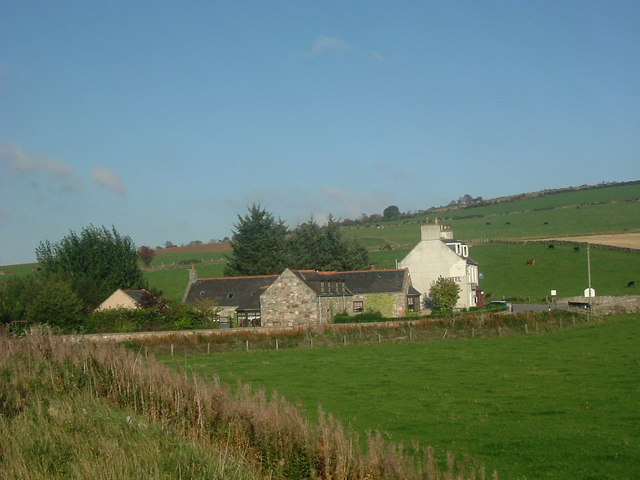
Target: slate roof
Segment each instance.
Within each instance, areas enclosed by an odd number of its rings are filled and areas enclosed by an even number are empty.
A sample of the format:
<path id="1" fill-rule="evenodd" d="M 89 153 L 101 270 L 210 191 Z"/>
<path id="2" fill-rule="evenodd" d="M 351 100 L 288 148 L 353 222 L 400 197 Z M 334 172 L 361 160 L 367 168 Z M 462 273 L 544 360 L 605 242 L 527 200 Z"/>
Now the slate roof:
<path id="1" fill-rule="evenodd" d="M 133 299 L 136 303 L 140 303 L 140 301 L 145 293 L 148 291 L 144 289 L 139 289 L 137 290 L 123 290 L 123 292 Z"/>
<path id="2" fill-rule="evenodd" d="M 293 270 L 294 273 L 320 296 L 332 296 L 362 294 L 381 293 L 402 292 L 404 280 L 407 271 L 403 269 L 391 269 L 389 270 L 372 270 L 337 272 L 325 272 L 306 270 Z"/>
<path id="3" fill-rule="evenodd" d="M 187 304 L 195 305 L 199 299 L 203 298 L 217 302 L 217 306 L 236 307 L 238 311 L 254 310 L 260 310 L 260 305 L 259 298 L 263 291 L 267 289 L 280 275 L 270 275 L 268 276 L 234 277 L 209 278 L 199 279 L 191 284 L 185 300 Z"/>

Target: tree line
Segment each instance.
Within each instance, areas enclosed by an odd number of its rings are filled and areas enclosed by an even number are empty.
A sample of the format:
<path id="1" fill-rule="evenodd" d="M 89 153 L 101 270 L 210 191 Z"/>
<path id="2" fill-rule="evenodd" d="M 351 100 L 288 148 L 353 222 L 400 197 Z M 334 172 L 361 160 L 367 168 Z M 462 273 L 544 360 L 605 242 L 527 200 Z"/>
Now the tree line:
<path id="1" fill-rule="evenodd" d="M 359 270 L 371 268 L 368 251 L 354 241 L 344 237 L 337 221 L 330 216 L 326 224 L 321 226 L 311 217 L 305 222 L 290 230 L 284 222 L 260 206 L 255 204 L 248 208 L 248 213 L 243 216 L 238 215 L 238 221 L 235 225 L 231 241 L 232 253 L 228 258 L 228 263 L 225 268 L 225 276 L 240 276 L 280 274 L 285 268 L 327 271 L 339 271 Z"/>

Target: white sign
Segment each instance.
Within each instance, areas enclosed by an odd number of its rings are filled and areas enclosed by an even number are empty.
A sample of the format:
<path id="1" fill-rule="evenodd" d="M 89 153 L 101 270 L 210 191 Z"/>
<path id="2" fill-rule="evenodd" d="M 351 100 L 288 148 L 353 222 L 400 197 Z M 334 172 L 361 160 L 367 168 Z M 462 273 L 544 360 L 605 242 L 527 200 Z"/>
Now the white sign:
<path id="1" fill-rule="evenodd" d="M 588 288 L 584 290 L 584 297 L 587 298 L 591 298 L 596 296 L 596 294 L 595 289 L 591 288 Z"/>
<path id="2" fill-rule="evenodd" d="M 551 290 L 551 296 L 556 296 L 557 294 L 557 290 L 553 289 L 555 290 Z"/>

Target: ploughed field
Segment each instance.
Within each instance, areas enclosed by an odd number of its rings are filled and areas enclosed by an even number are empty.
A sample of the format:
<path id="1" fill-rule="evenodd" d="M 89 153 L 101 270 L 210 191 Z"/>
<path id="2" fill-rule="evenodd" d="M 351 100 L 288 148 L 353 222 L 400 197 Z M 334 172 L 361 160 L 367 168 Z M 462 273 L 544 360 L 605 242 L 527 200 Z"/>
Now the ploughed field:
<path id="1" fill-rule="evenodd" d="M 209 379 L 216 375 L 233 387 L 238 379 L 271 392 L 276 391 L 304 407 L 311 417 L 315 417 L 318 405 L 361 432 L 376 428 L 392 441 L 400 441 L 409 446 L 416 439 L 422 446 L 432 445 L 441 456 L 449 449 L 459 457 L 467 454 L 485 463 L 489 470 L 498 469 L 501 478 L 554 479 L 596 478 L 603 479 L 623 479 L 640 478 L 640 413 L 638 401 L 640 397 L 640 315 L 615 316 L 577 327 L 540 335 L 339 347 L 335 348 L 200 354 L 160 357 L 162 361 L 196 372 Z"/>

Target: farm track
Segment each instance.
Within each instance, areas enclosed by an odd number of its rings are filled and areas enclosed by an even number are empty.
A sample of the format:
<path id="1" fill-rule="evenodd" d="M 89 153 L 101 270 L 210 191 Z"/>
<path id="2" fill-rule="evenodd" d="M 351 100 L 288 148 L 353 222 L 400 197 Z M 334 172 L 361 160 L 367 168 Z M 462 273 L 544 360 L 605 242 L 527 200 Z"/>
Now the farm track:
<path id="1" fill-rule="evenodd" d="M 594 245 L 601 245 L 632 249 L 640 251 L 640 232 L 632 232 L 628 233 L 606 234 L 579 236 L 555 237 L 543 239 L 541 241 L 561 241 L 583 243 L 588 243 Z"/>

